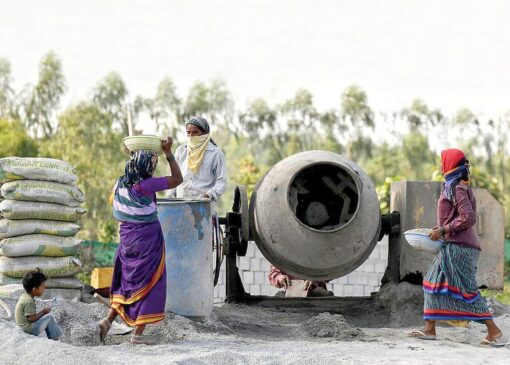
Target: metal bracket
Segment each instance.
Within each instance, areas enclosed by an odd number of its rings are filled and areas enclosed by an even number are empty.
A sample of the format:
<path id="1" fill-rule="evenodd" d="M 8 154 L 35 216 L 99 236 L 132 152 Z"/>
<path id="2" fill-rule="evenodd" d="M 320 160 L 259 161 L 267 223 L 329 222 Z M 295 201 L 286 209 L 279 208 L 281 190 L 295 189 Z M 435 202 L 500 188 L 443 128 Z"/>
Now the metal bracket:
<path id="1" fill-rule="evenodd" d="M 386 270 L 381 281 L 382 284 L 389 282 L 398 283 L 400 280 L 400 248 L 399 244 L 400 234 L 400 213 L 395 211 L 388 214 L 382 215 L 381 224 L 381 230 L 379 240 L 381 240 L 385 235 L 389 235 L 388 264 Z"/>

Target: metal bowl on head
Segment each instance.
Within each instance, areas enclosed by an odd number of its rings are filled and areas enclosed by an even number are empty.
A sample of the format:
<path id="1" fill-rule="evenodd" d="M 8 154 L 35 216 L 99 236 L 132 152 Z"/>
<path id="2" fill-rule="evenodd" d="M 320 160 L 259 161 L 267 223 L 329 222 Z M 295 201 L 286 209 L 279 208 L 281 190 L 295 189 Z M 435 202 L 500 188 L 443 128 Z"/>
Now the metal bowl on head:
<path id="1" fill-rule="evenodd" d="M 159 154 L 163 152 L 162 151 L 161 144 L 165 139 L 161 137 L 149 135 L 140 135 L 136 136 L 128 136 L 123 139 L 123 143 L 126 148 L 129 152 L 140 150 L 148 150 L 153 151 Z"/>

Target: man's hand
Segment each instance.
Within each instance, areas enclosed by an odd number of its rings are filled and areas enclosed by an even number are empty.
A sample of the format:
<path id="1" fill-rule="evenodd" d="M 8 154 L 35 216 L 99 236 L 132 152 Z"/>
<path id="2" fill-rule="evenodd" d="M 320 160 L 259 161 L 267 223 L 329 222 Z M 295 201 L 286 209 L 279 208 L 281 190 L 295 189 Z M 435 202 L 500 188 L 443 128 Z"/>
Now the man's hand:
<path id="1" fill-rule="evenodd" d="M 44 315 L 45 315 L 51 312 L 51 308 L 49 307 L 45 308 L 41 311 Z"/>
<path id="2" fill-rule="evenodd" d="M 162 146 L 161 144 L 162 149 L 167 157 L 170 153 L 171 155 L 171 150 L 173 143 L 173 138 L 171 137 L 166 137 L 168 138 L 164 141 L 162 141 Z"/>
<path id="3" fill-rule="evenodd" d="M 435 228 L 437 229 L 433 229 L 429 234 L 428 237 L 432 240 L 436 241 L 440 239 L 442 235 L 441 233 L 441 229 L 439 228 Z"/>
<path id="4" fill-rule="evenodd" d="M 286 275 L 282 274 L 278 276 L 277 281 L 277 282 L 279 286 L 284 288 L 287 289 L 287 287 L 291 285 L 289 277 Z"/>
<path id="5" fill-rule="evenodd" d="M 304 283 L 304 289 L 302 290 L 307 291 L 308 291 L 312 289 L 313 285 L 313 281 L 307 280 Z"/>

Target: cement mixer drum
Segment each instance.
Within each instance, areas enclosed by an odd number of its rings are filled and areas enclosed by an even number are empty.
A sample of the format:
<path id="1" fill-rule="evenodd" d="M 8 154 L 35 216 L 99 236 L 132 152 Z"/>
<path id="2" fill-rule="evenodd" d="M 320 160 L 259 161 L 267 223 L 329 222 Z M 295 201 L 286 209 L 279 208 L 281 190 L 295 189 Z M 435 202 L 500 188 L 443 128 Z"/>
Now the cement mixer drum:
<path id="1" fill-rule="evenodd" d="M 359 166 L 337 154 L 325 151 L 308 151 L 293 155 L 274 165 L 258 183 L 251 197 L 250 210 L 250 231 L 259 249 L 270 262 L 286 273 L 300 278 L 312 280 L 331 280 L 345 275 L 353 271 L 366 260 L 374 248 L 379 236 L 381 218 L 378 200 L 373 183 Z"/>

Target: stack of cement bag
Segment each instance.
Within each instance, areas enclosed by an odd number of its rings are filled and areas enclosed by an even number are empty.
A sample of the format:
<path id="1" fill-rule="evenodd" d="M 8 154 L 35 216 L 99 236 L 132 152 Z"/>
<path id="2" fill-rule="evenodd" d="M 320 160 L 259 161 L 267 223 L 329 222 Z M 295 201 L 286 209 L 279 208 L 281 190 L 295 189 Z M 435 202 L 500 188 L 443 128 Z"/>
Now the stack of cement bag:
<path id="1" fill-rule="evenodd" d="M 81 262 L 75 256 L 82 241 L 74 237 L 82 227 L 78 222 L 86 210 L 78 206 L 86 199 L 76 185 L 77 178 L 74 168 L 65 162 L 59 160 L 43 158 L 28 158 L 8 157 L 0 159 L 0 190 L 2 197 L 0 203 L 0 242 L 0 293 L 15 284 L 18 288 L 25 273 L 39 268 L 49 279 L 46 283 L 46 288 L 59 289 L 79 289 L 82 285 L 74 275 L 81 270 Z"/>

